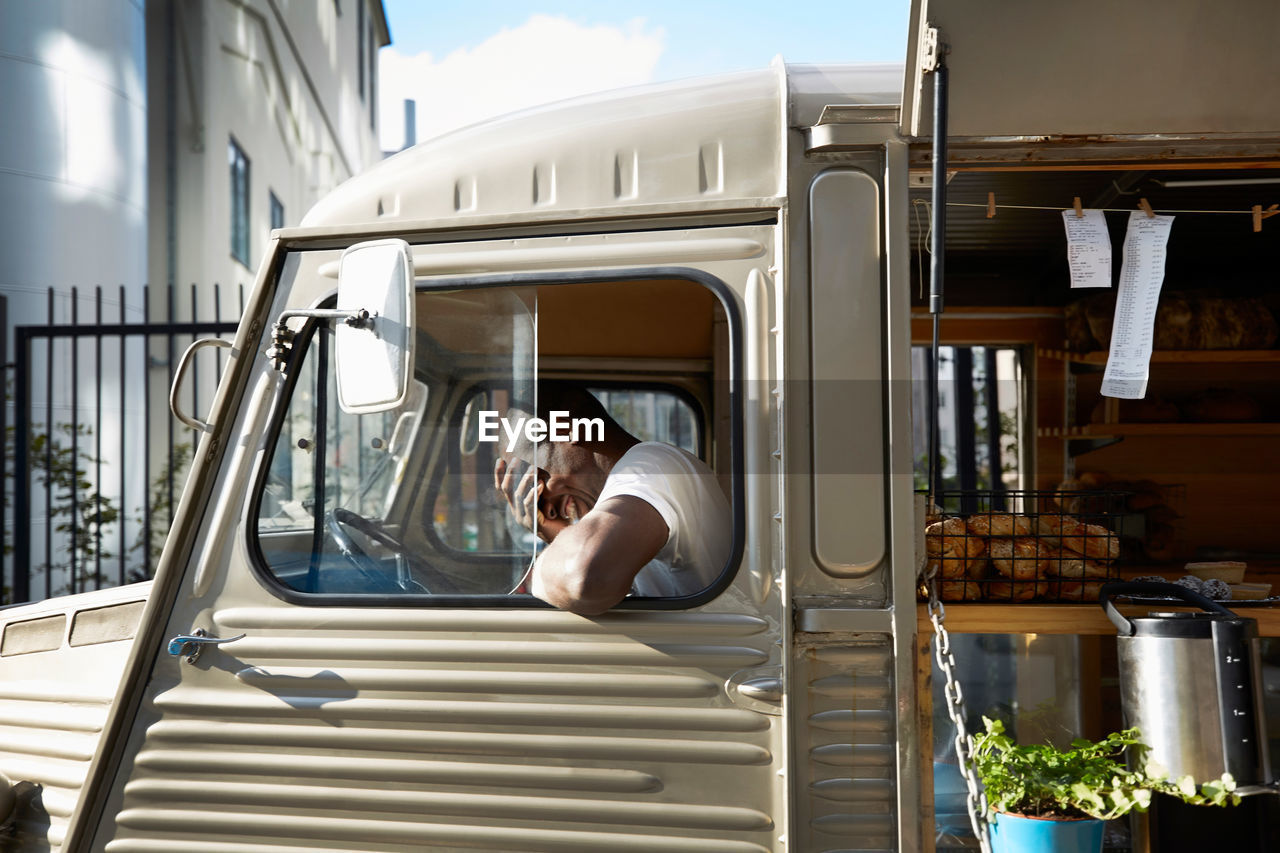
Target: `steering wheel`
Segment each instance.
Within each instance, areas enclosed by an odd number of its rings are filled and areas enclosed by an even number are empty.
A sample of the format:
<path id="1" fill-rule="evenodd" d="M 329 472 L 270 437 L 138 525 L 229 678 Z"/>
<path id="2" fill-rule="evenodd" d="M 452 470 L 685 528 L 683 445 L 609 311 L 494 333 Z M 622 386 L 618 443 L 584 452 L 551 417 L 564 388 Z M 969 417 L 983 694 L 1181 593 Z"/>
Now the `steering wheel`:
<path id="1" fill-rule="evenodd" d="M 417 566 L 421 566 L 420 561 L 412 560 L 405 552 L 404 544 L 376 522 L 345 508 L 337 507 L 325 513 L 324 519 L 328 532 L 341 553 L 362 576 L 373 584 L 375 592 L 407 592 L 429 594 L 429 590 L 420 582 L 409 576 L 401 578 L 391 576 L 380 563 L 372 558 L 349 533 L 348 528 L 403 555 Z"/>

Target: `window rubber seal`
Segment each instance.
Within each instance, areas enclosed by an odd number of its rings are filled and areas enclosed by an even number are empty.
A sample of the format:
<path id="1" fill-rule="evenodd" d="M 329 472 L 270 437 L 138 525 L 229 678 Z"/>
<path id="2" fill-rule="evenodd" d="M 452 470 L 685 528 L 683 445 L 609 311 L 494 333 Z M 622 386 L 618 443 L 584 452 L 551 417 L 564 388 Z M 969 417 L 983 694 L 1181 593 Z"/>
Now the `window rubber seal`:
<path id="1" fill-rule="evenodd" d="M 745 402 L 743 368 L 744 334 L 742 316 L 733 292 L 721 278 L 702 270 L 676 266 L 655 266 L 603 271 L 580 270 L 554 273 L 513 273 L 438 277 L 414 288 L 419 292 L 448 290 L 568 284 L 615 283 L 638 280 L 681 280 L 703 285 L 718 298 L 727 320 L 729 336 L 730 481 L 733 536 L 729 559 L 713 583 L 696 593 L 677 597 L 627 596 L 612 611 L 669 611 L 693 609 L 716 599 L 731 585 L 741 566 L 745 545 L 745 481 L 744 420 Z M 549 604 L 531 596 L 505 594 L 459 595 L 308 593 L 284 585 L 269 568 L 259 542 L 257 523 L 266 476 L 269 472 L 269 455 L 263 452 L 256 463 L 242 520 L 251 569 L 268 592 L 289 603 L 312 607 L 409 608 L 427 609 L 458 608 L 551 609 Z M 267 421 L 267 440 L 277 437 L 301 371 L 294 370 Z M 336 298 L 336 289 L 315 302 L 322 306 Z M 294 343 L 296 348 L 305 342 L 301 332 Z"/>

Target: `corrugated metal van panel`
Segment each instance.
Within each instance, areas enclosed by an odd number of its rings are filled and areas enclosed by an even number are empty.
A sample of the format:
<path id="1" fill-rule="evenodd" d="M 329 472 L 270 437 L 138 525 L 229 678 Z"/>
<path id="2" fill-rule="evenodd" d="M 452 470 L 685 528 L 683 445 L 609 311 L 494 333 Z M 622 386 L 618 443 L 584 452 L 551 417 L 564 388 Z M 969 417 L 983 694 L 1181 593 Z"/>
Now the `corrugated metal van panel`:
<path id="1" fill-rule="evenodd" d="M 18 801 L 12 836 L 5 836 L 5 849 L 59 851 L 67 833 L 67 823 L 75 811 L 129 652 L 129 641 L 134 635 L 151 583 L 51 599 L 5 610 L 0 620 L 0 728 L 0 771 L 13 782 Z"/>
<path id="2" fill-rule="evenodd" d="M 417 850 L 487 849 L 509 851 L 581 851 L 589 853 L 611 850 L 639 853 L 768 853 L 765 847 L 727 839 L 660 836 L 647 834 L 541 829 L 516 826 L 483 826 L 457 822 L 435 823 L 418 820 L 397 821 L 326 815 L 265 814 L 255 811 L 172 810 L 160 812 L 130 810 L 119 815 L 118 822 L 123 826 L 166 833 L 170 847 L 153 844 L 135 846 L 131 840 L 114 841 L 107 845 L 107 853 L 127 853 L 144 850 L 188 850 L 188 841 L 214 832 L 234 845 L 236 837 L 345 840 L 353 851 L 401 849 L 400 845 L 417 845 Z"/>
<path id="3" fill-rule="evenodd" d="M 59 851 L 63 843 L 68 822 L 79 800 L 84 782 L 114 697 L 142 607 L 150 583 L 60 598 L 6 610 L 0 624 L 5 641 L 0 649 L 0 771 L 14 783 L 18 801 L 13 838 L 6 839 L 7 849 Z M 76 623 L 110 626 L 106 632 L 76 632 Z M 79 637 L 80 644 L 69 644 L 68 635 Z M 32 634 L 34 626 L 48 628 Z"/>
<path id="4" fill-rule="evenodd" d="M 220 851 L 295 849 L 403 850 L 761 851 L 774 849 L 773 786 L 758 784 L 776 762 L 779 719 L 735 706 L 722 687 L 735 672 L 768 663 L 777 635 L 767 620 L 734 614 L 626 613 L 589 620 L 558 612 L 445 612 L 237 608 L 213 613 L 218 636 L 249 632 L 247 638 L 203 653 L 197 668 L 183 667 L 183 680 L 160 691 L 143 713 L 159 715 L 146 731 L 106 851 L 194 850 L 216 832 Z"/>
<path id="5" fill-rule="evenodd" d="M 793 712 L 808 725 L 797 725 L 796 763 L 799 816 L 795 825 L 806 833 L 795 849 L 831 853 L 842 851 L 891 851 L 897 849 L 895 768 L 897 758 L 891 640 L 887 637 L 846 643 L 799 646 L 795 682 L 805 688 Z"/>

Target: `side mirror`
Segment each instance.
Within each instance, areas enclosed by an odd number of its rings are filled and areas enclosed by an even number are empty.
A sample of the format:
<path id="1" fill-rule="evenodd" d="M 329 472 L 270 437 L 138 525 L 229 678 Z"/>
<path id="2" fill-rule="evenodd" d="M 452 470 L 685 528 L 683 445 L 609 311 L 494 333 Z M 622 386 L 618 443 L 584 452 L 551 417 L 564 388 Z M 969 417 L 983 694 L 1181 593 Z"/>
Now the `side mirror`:
<path id="1" fill-rule="evenodd" d="M 345 412 L 359 414 L 380 412 L 400 407 L 406 399 L 414 365 L 415 321 L 415 301 L 413 264 L 410 248 L 404 240 L 388 239 L 357 244 L 347 249 L 340 258 L 337 303 L 337 311 L 350 315 L 367 313 L 367 320 L 336 323 L 335 353 L 339 404 Z"/>

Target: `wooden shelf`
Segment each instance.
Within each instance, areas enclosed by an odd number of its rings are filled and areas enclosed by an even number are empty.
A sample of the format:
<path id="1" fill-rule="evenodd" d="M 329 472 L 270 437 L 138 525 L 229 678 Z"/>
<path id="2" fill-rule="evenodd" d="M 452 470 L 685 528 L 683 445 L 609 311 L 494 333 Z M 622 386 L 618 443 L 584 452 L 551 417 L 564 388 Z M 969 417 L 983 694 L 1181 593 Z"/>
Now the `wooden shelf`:
<path id="1" fill-rule="evenodd" d="M 1152 352 L 1151 363 L 1196 364 L 1280 363 L 1280 349 L 1274 350 L 1156 350 Z M 1101 366 L 1105 366 L 1109 353 L 1105 351 L 1096 351 L 1084 353 L 1053 349 L 1037 348 L 1038 356 L 1074 363 Z"/>
<path id="2" fill-rule="evenodd" d="M 1101 438 L 1135 436 L 1267 436 L 1280 435 L 1280 423 L 1261 422 L 1207 423 L 1177 422 L 1173 423 L 1136 423 L 1090 424 L 1068 428 L 1044 427 L 1038 429 L 1037 436 L 1045 438 Z"/>
<path id="3" fill-rule="evenodd" d="M 1077 604 L 1045 604 L 1023 603 L 1014 604 L 946 603 L 944 624 L 948 631 L 956 633 L 1051 634 L 1115 636 L 1117 631 L 1097 603 Z M 1261 636 L 1280 636 L 1280 606 L 1240 606 L 1237 601 L 1235 611 L 1239 616 L 1256 619 Z M 1195 610 L 1172 603 L 1167 604 L 1119 605 L 1120 612 L 1129 617 L 1143 616 L 1152 611 Z M 918 608 L 918 628 L 923 638 L 932 635 L 932 625 L 929 619 L 926 605 L 920 604 Z M 1230 609 L 1234 602 L 1223 602 Z"/>

